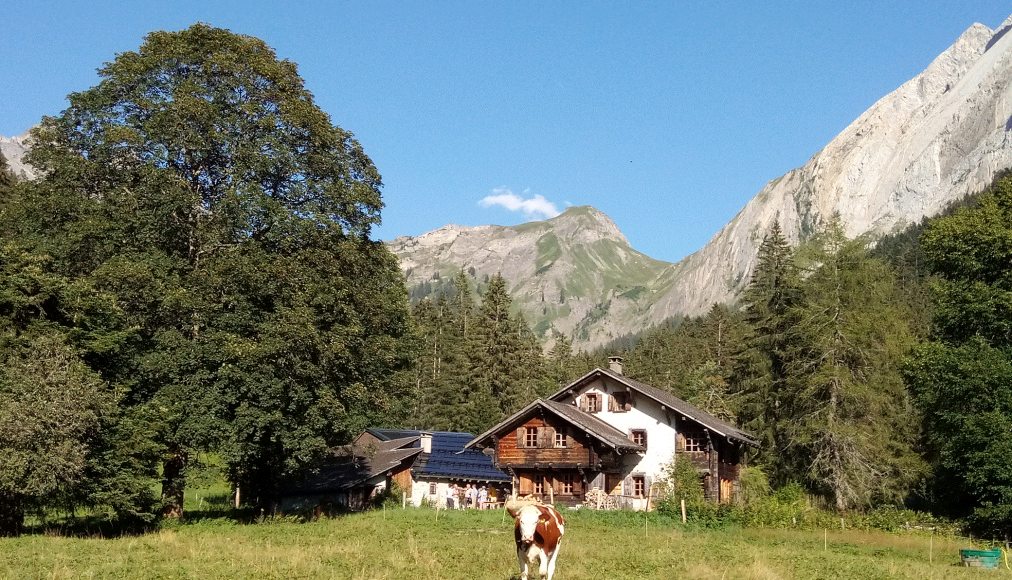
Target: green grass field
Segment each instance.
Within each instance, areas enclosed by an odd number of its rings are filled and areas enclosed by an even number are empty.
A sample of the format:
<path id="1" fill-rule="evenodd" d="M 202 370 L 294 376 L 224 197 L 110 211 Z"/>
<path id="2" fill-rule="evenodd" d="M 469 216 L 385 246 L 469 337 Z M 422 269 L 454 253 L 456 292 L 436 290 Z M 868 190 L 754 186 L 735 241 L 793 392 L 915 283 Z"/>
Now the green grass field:
<path id="1" fill-rule="evenodd" d="M 173 525 L 145 535 L 109 539 L 64 537 L 36 534 L 14 539 L 0 539 L 0 577 L 9 578 L 192 578 L 505 579 L 517 577 L 511 522 L 502 523 L 502 512 L 440 512 L 438 522 L 432 510 L 381 510 L 307 523 L 277 521 L 244 525 L 223 517 Z M 570 514 L 556 579 L 639 578 L 792 578 L 840 580 L 846 578 L 1012 578 L 1009 570 L 985 571 L 958 567 L 958 549 L 968 542 L 954 537 L 933 538 L 933 562 L 929 563 L 929 535 L 829 530 L 826 550 L 822 531 L 762 530 L 693 530 L 657 520 L 644 528 L 642 514 L 580 512 Z"/>

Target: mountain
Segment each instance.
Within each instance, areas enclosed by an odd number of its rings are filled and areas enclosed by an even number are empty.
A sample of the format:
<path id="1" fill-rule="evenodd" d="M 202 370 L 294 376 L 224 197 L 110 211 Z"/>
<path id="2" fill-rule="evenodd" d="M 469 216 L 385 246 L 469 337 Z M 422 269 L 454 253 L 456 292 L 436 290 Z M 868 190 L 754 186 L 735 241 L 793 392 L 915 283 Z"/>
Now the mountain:
<path id="1" fill-rule="evenodd" d="M 661 296 L 671 283 L 672 264 L 653 259 L 633 249 L 611 219 L 591 206 L 570 207 L 556 218 L 509 227 L 492 225 L 472 227 L 449 225 L 417 237 L 400 237 L 387 244 L 399 256 L 409 287 L 430 289 L 448 281 L 462 268 L 471 273 L 480 285 L 487 275 L 500 272 L 509 283 L 512 296 L 538 334 L 550 339 L 553 331 L 572 337 L 583 346 L 601 344 L 629 332 L 628 321 L 645 319 L 652 304 L 651 297 Z"/>
<path id="2" fill-rule="evenodd" d="M 14 174 L 23 179 L 29 179 L 34 177 L 35 173 L 32 167 L 23 163 L 22 159 L 28 148 L 27 144 L 28 134 L 10 138 L 0 136 L 0 151 L 8 161 L 8 164 Z"/>
<path id="3" fill-rule="evenodd" d="M 941 211 L 949 204 L 988 185 L 998 171 L 1012 166 L 1012 35 L 1012 16 L 995 30 L 975 23 L 921 73 L 875 103 L 801 167 L 771 181 L 701 249 L 674 265 L 654 260 L 632 249 L 608 217 L 589 207 L 571 208 L 554 219 L 515 226 L 445 227 L 420 236 L 398 238 L 389 245 L 400 258 L 410 286 L 418 287 L 446 277 L 462 266 L 478 278 L 501 271 L 528 320 L 542 336 L 550 337 L 549 328 L 567 335 L 581 348 L 594 347 L 678 315 L 696 315 L 704 312 L 715 302 L 732 302 L 751 276 L 757 247 L 775 219 L 793 243 L 805 240 L 832 216 L 839 213 L 848 236 L 888 234 Z"/>
<path id="4" fill-rule="evenodd" d="M 873 105 L 803 166 L 769 182 L 705 247 L 676 264 L 675 283 L 652 307 L 652 317 L 659 320 L 673 312 L 699 314 L 715 302 L 731 301 L 752 274 L 756 248 L 774 220 L 778 218 L 792 242 L 803 240 L 835 213 L 839 213 L 848 236 L 887 234 L 939 212 L 952 202 L 988 186 L 997 172 L 1012 165 L 1012 35 L 1005 34 L 1012 28 L 1012 16 L 995 31 L 975 23 L 921 73 Z"/>

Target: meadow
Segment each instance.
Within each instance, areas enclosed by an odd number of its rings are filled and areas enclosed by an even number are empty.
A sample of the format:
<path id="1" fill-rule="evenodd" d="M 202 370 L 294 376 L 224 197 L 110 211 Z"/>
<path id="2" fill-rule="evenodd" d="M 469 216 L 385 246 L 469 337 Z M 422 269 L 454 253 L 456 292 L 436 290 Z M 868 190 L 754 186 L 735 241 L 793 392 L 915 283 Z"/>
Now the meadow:
<path id="1" fill-rule="evenodd" d="M 503 521 L 502 512 L 439 512 L 426 509 L 387 509 L 309 522 L 280 518 L 245 524 L 220 515 L 194 518 L 185 523 L 163 524 L 156 532 L 115 538 L 77 537 L 38 533 L 12 539 L 0 539 L 0 578 L 183 578 L 508 579 L 518 576 L 510 520 Z M 613 579 L 669 578 L 728 579 L 963 578 L 1012 577 L 1008 570 L 986 571 L 959 567 L 958 548 L 968 546 L 968 540 L 952 536 L 932 536 L 922 532 L 895 533 L 849 530 L 702 529 L 687 527 L 656 514 L 584 512 L 567 512 L 568 524 L 556 576 L 557 580 L 606 578 Z"/>

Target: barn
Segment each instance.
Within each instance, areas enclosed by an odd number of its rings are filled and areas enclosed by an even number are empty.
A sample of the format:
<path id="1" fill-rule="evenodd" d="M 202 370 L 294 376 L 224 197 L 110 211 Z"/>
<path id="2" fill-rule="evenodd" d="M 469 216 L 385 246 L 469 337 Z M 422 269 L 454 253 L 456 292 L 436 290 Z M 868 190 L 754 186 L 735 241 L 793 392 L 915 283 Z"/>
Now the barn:
<path id="1" fill-rule="evenodd" d="M 608 506 L 646 509 L 649 505 L 650 488 L 671 461 L 689 461 L 696 468 L 707 499 L 716 502 L 730 502 L 738 491 L 740 470 L 747 457 L 746 450 L 758 444 L 751 435 L 665 391 L 624 376 L 620 357 L 612 357 L 609 369 L 595 369 L 545 399 L 536 400 L 467 443 L 465 448 L 489 450 L 493 455 L 495 465 L 513 477 L 520 495 L 531 494 L 552 502 L 574 505 L 585 503 L 589 494 L 599 506 L 603 495 Z"/>

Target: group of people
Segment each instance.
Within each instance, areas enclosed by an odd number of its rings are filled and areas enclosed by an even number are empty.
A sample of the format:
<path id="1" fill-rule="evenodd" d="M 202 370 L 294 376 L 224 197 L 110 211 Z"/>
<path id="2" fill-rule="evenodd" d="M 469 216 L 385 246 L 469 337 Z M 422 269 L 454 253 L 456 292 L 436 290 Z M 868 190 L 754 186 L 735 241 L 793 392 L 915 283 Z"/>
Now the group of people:
<path id="1" fill-rule="evenodd" d="M 473 485 L 469 483 L 463 488 L 454 483 L 448 485 L 445 491 L 446 509 L 486 509 L 489 505 L 496 502 L 495 490 L 487 489 L 483 484 L 480 488 L 477 484 Z"/>

